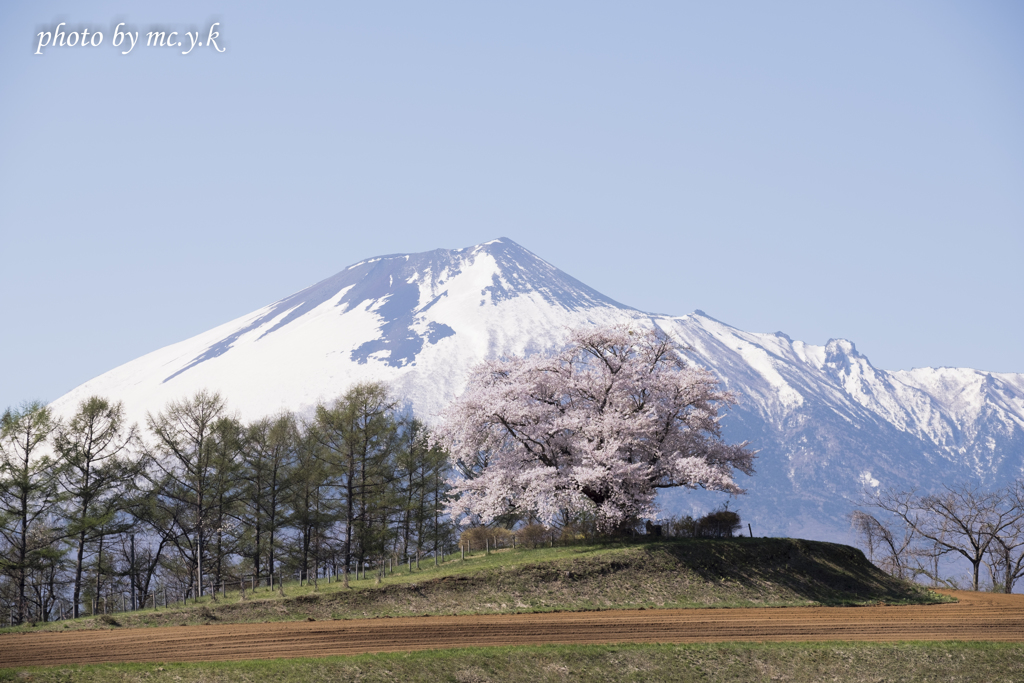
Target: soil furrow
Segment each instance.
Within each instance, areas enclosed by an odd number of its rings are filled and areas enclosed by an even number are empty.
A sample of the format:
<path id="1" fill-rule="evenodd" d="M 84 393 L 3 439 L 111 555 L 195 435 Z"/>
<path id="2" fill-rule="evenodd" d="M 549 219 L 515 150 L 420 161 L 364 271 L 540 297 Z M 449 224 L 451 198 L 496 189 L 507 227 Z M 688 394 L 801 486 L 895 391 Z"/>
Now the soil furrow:
<path id="1" fill-rule="evenodd" d="M 474 616 L 412 617 L 322 622 L 217 625 L 60 633 L 16 634 L 0 636 L 0 667 L 84 663 L 217 661 L 319 656 L 480 646 L 545 644 L 594 644 L 624 642 L 817 641 L 982 640 L 1024 642 L 1024 596 L 954 592 L 960 603 L 925 606 L 888 607 L 687 609 Z"/>

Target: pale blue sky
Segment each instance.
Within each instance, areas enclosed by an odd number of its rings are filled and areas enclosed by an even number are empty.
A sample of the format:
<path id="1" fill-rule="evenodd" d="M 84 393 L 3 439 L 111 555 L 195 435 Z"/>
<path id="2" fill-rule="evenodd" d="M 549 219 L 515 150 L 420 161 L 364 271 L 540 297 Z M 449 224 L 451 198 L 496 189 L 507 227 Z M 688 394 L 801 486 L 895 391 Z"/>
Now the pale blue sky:
<path id="1" fill-rule="evenodd" d="M 698 308 L 744 330 L 786 333 L 814 344 L 845 336 L 882 369 L 944 364 L 1024 373 L 1024 39 L 1024 4 L 1018 2 L 440 3 L 76 2 L 0 4 L 0 408 L 28 399 L 50 400 L 107 369 L 263 306 L 370 255 L 467 246 L 505 235 L 609 296 L 640 309 L 681 315 Z M 110 45 L 110 27 L 118 21 L 185 32 L 220 21 L 222 54 L 137 47 L 126 57 Z M 104 46 L 35 51 L 35 33 L 62 21 L 104 31 Z"/>

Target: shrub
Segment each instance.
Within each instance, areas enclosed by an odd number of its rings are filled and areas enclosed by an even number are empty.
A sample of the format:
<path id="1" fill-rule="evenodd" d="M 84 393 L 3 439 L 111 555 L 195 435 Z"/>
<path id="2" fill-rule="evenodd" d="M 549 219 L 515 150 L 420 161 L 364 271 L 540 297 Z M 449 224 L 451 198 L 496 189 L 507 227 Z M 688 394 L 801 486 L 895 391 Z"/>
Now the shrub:
<path id="1" fill-rule="evenodd" d="M 513 532 L 503 527 L 501 527 L 488 529 L 492 548 L 505 547 L 511 547 Z"/>
<path id="2" fill-rule="evenodd" d="M 739 514 L 728 509 L 728 503 L 720 508 L 706 514 L 698 519 L 688 515 L 680 517 L 671 517 L 660 521 L 662 528 L 662 535 L 671 538 L 732 538 L 742 526 Z"/>
<path id="3" fill-rule="evenodd" d="M 466 546 L 467 550 L 483 550 L 488 544 L 490 548 L 506 547 L 511 545 L 512 532 L 502 527 L 491 528 L 483 526 L 469 528 L 463 531 L 460 537 L 460 543 Z"/>
<path id="4" fill-rule="evenodd" d="M 662 534 L 667 537 L 676 538 L 694 538 L 696 535 L 696 520 L 691 516 L 687 515 L 682 517 L 671 517 L 661 521 L 662 530 Z"/>
<path id="5" fill-rule="evenodd" d="M 741 527 L 740 517 L 738 513 L 728 510 L 727 504 L 721 508 L 704 515 L 696 524 L 698 536 L 705 538 L 731 538 Z"/>
<path id="6" fill-rule="evenodd" d="M 538 523 L 533 523 L 519 529 L 517 533 L 517 538 L 521 539 L 522 544 L 535 548 L 539 545 L 543 544 L 549 535 L 549 529 L 543 525 Z"/>
<path id="7" fill-rule="evenodd" d="M 483 549 L 487 532 L 487 527 L 474 527 L 466 529 L 460 534 L 460 544 L 470 551 L 474 549 L 478 546 Z"/>

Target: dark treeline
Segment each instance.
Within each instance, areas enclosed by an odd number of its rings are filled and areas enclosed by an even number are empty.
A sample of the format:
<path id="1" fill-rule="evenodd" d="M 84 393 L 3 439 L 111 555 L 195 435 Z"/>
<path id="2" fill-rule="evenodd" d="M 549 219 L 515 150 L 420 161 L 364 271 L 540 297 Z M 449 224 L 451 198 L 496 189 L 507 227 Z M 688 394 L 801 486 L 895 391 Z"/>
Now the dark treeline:
<path id="1" fill-rule="evenodd" d="M 382 568 L 387 560 L 443 552 L 454 544 L 454 530 L 442 512 L 449 471 L 447 453 L 429 444 L 424 425 L 400 411 L 382 383 L 357 384 L 334 402 L 318 405 L 309 420 L 286 413 L 245 423 L 231 416 L 221 395 L 204 392 L 169 404 L 142 428 L 125 423 L 123 406 L 95 396 L 82 402 L 71 419 L 55 419 L 44 404 L 34 403 L 5 411 L 0 426 L 0 625 L 48 620 L 153 603 L 210 593 L 215 586 L 270 585 L 270 581 L 331 575 L 345 579 L 358 568 Z"/>

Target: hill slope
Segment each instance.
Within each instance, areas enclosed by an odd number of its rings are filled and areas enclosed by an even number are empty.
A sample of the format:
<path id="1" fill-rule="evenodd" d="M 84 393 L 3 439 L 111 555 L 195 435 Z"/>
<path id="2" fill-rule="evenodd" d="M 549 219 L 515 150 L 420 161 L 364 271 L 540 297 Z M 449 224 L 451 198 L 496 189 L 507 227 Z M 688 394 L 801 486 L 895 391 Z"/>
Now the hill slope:
<path id="1" fill-rule="evenodd" d="M 948 600 L 916 585 L 890 577 L 870 564 L 859 550 L 845 545 L 783 538 L 732 539 L 600 544 L 552 548 L 502 550 L 485 555 L 481 551 L 462 560 L 452 555 L 436 569 L 430 561 L 411 573 L 401 564 L 378 586 L 371 571 L 369 579 L 351 580 L 351 588 L 321 580 L 317 589 L 286 582 L 283 594 L 264 586 L 240 599 L 237 587 L 222 597 L 161 608 L 14 629 L 25 631 L 204 624 L 468 614 L 503 614 L 560 611 L 710 607 L 835 606 L 878 604 L 929 604 Z"/>

